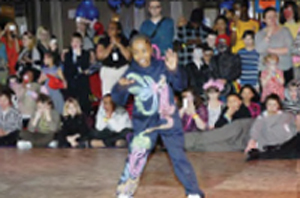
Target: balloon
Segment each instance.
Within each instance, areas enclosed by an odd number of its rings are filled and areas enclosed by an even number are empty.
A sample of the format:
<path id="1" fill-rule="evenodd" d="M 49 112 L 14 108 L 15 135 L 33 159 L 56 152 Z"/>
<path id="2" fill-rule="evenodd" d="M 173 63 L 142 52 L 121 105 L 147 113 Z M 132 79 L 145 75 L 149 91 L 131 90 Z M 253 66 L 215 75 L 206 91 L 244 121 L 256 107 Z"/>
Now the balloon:
<path id="1" fill-rule="evenodd" d="M 228 10 L 233 8 L 233 5 L 234 1 L 232 0 L 226 0 L 220 4 L 220 9 L 227 9 Z"/>
<path id="2" fill-rule="evenodd" d="M 89 8 L 87 7 L 93 7 L 94 5 L 92 0 L 84 0 L 84 2 L 83 0 L 81 4 L 83 4 L 83 7 Z"/>
<path id="3" fill-rule="evenodd" d="M 77 9 L 76 12 L 76 17 L 81 17 L 85 18 L 86 16 L 85 10 L 83 9 Z"/>
<path id="4" fill-rule="evenodd" d="M 144 0 L 135 0 L 135 6 L 139 8 L 143 7 L 145 5 L 146 1 Z"/>
<path id="5" fill-rule="evenodd" d="M 99 19 L 99 12 L 97 8 L 93 6 L 94 7 L 91 7 L 88 11 L 87 9 L 87 14 L 86 18 L 90 20 Z"/>
<path id="6" fill-rule="evenodd" d="M 122 2 L 121 0 L 109 0 L 107 1 L 109 5 L 110 6 L 114 9 L 119 8 L 121 6 Z"/>

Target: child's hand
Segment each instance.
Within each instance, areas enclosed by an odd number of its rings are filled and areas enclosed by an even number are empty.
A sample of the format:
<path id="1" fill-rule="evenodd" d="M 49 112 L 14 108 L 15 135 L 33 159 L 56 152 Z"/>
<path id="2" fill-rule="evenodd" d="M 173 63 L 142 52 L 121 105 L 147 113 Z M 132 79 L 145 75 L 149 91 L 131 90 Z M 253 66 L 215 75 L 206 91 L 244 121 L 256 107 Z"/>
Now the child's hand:
<path id="1" fill-rule="evenodd" d="M 119 80 L 119 84 L 122 86 L 127 86 L 132 84 L 136 81 L 125 78 L 122 78 Z"/>
<path id="2" fill-rule="evenodd" d="M 177 68 L 178 61 L 178 57 L 177 54 L 170 49 L 168 49 L 165 56 L 165 63 L 168 69 L 172 71 L 175 71 Z"/>

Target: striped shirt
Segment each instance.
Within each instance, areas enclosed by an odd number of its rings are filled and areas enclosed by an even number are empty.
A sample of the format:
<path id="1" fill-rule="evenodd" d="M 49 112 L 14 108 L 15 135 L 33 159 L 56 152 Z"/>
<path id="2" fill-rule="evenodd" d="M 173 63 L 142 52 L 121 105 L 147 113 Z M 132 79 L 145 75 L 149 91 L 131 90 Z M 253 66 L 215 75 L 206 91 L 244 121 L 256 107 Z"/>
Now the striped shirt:
<path id="1" fill-rule="evenodd" d="M 245 49 L 241 49 L 238 53 L 241 59 L 242 65 L 242 70 L 241 74 L 240 81 L 241 86 L 248 84 L 252 85 L 253 86 L 257 86 L 259 82 L 259 74 L 258 67 L 259 59 L 259 55 L 255 49 L 251 51 L 249 51 L 244 48 Z"/>

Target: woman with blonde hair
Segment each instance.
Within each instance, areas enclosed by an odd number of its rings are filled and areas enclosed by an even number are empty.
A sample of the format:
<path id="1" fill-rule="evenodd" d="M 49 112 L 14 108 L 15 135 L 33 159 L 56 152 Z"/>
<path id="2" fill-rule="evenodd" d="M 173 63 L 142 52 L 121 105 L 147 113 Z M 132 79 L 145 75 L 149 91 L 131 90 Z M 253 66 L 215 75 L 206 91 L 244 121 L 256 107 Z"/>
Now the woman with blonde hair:
<path id="1" fill-rule="evenodd" d="M 41 56 L 41 60 L 44 60 L 44 55 L 50 51 L 50 34 L 48 30 L 45 27 L 41 26 L 39 27 L 38 27 L 36 35 L 37 41 L 37 48 Z"/>
<path id="2" fill-rule="evenodd" d="M 22 50 L 19 55 L 18 60 L 17 70 L 17 74 L 21 76 L 27 71 L 30 70 L 34 72 L 34 79 L 36 80 L 39 76 L 41 68 L 41 57 L 39 52 L 36 46 L 36 42 L 34 37 L 31 32 L 25 32 L 22 36 L 23 45 L 24 45 Z"/>
<path id="3" fill-rule="evenodd" d="M 58 135 L 59 143 L 59 147 L 62 148 L 81 148 L 85 147 L 85 141 L 89 132 L 89 129 L 87 125 L 86 118 L 83 113 L 82 114 L 81 108 L 77 100 L 73 98 L 68 98 L 70 99 L 67 99 L 64 106 L 62 122 L 62 129 L 59 133 Z"/>

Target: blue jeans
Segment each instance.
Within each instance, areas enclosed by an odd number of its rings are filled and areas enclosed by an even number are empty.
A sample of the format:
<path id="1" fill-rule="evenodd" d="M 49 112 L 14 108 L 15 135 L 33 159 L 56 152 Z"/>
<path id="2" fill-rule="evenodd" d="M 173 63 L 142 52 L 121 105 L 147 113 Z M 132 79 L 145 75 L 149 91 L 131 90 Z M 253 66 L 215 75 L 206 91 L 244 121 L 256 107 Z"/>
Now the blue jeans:
<path id="1" fill-rule="evenodd" d="M 170 157 L 176 175 L 185 188 L 186 194 L 197 194 L 204 197 L 203 193 L 199 188 L 196 176 L 192 167 L 185 154 L 184 149 L 184 138 L 182 130 L 173 128 L 169 130 L 162 133 L 159 131 L 152 131 L 154 132 L 145 131 L 135 134 L 129 148 L 129 153 L 124 170 L 119 182 L 117 190 L 117 195 L 121 194 L 126 195 L 130 197 L 133 196 L 138 186 L 139 180 L 142 173 L 146 164 L 148 157 L 152 149 L 154 148 L 158 135 L 161 135 L 162 139 Z"/>

